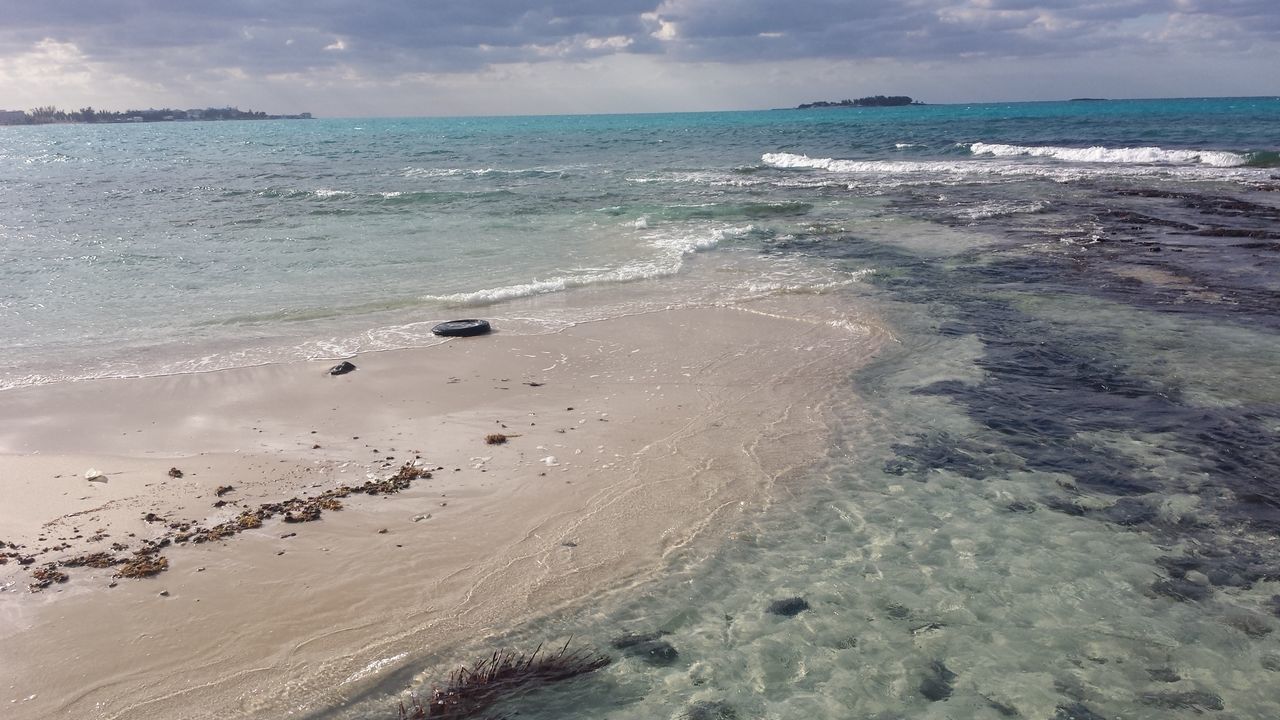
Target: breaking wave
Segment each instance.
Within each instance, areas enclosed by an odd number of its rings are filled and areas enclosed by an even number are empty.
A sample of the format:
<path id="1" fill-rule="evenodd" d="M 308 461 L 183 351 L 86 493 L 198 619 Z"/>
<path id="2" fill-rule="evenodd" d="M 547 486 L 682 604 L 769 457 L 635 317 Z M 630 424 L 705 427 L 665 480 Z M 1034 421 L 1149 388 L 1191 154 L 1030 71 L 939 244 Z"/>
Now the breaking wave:
<path id="1" fill-rule="evenodd" d="M 652 235 L 648 244 L 657 251 L 653 258 L 635 261 L 610 269 L 596 269 L 539 280 L 469 292 L 423 296 L 423 300 L 454 307 L 473 307 L 594 285 L 625 283 L 673 276 L 684 266 L 684 258 L 693 253 L 714 247 L 727 238 L 737 237 L 754 230 L 753 226 L 718 228 L 704 234 L 674 236 Z"/>
<path id="2" fill-rule="evenodd" d="M 1072 162 L 1094 163 L 1149 164 L 1201 164 L 1216 167 L 1236 167 L 1249 164 L 1250 156 L 1225 151 L 1188 149 L 1172 150 L 1155 147 L 1110 148 L 1099 146 L 1079 148 L 1048 146 L 1025 146 L 976 142 L 969 145 L 969 151 L 975 155 L 990 155 L 998 157 L 1029 156 L 1050 158 Z"/>

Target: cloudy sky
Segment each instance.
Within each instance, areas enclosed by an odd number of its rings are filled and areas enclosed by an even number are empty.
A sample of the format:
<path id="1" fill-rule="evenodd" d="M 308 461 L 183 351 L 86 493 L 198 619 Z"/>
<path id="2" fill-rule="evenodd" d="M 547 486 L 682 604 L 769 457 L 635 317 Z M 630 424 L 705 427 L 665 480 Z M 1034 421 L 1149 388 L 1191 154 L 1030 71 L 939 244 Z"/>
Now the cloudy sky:
<path id="1" fill-rule="evenodd" d="M 0 109 L 25 109 L 50 104 L 66 108 L 200 107 L 230 105 L 279 113 L 309 111 L 326 116 L 518 114 L 744 109 L 790 106 L 804 101 L 902 93 L 929 102 L 1032 100 L 1083 96 L 1138 97 L 1280 94 L 1280 0 L 362 0 L 0 0 Z"/>

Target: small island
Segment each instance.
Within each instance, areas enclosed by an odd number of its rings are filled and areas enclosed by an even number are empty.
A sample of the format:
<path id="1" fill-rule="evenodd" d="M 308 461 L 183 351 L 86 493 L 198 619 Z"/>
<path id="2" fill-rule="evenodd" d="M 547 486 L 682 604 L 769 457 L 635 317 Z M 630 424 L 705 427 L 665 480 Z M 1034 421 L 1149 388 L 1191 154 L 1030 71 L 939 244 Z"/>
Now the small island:
<path id="1" fill-rule="evenodd" d="M 923 105 L 924 103 L 916 101 L 907 96 L 889 96 L 878 95 L 854 99 L 847 99 L 839 101 L 818 101 L 799 105 L 797 109 L 857 107 L 890 107 L 914 105 Z"/>
<path id="2" fill-rule="evenodd" d="M 102 110 L 86 107 L 76 111 L 65 111 L 53 106 L 41 106 L 28 112 L 0 110 L 0 125 L 29 125 L 83 123 L 121 123 L 246 120 L 312 119 L 311 112 L 287 115 L 272 115 L 261 111 L 241 110 L 235 107 L 192 109 L 185 110 L 168 108 L 158 109 L 114 111 Z"/>

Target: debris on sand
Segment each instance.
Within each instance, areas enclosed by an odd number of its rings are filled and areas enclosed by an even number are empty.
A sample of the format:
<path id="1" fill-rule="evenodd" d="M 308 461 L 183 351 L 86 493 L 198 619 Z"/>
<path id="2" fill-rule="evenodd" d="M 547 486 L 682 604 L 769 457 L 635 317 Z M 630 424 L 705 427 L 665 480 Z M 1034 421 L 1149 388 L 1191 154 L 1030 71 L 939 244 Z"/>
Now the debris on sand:
<path id="1" fill-rule="evenodd" d="M 343 375 L 358 369 L 355 365 L 347 361 L 343 361 L 329 369 L 328 374 L 334 376 Z"/>
<path id="2" fill-rule="evenodd" d="M 168 569 L 169 564 L 167 558 L 147 550 L 140 550 L 135 554 L 133 559 L 123 564 L 117 572 L 115 577 L 140 578 L 153 576 Z"/>
<path id="3" fill-rule="evenodd" d="M 65 583 L 68 579 L 67 574 L 58 570 L 56 563 L 47 563 L 32 571 L 31 574 L 35 582 L 28 585 L 31 592 L 38 592 L 50 586 L 55 583 Z"/>
<path id="4" fill-rule="evenodd" d="M 184 472 L 176 467 L 171 467 L 168 472 L 168 476 L 172 478 L 179 479 L 184 477 Z"/>
<path id="5" fill-rule="evenodd" d="M 153 512 L 145 513 L 143 520 L 149 523 L 168 523 L 168 532 L 150 541 L 129 560 L 115 557 L 105 552 L 85 554 L 32 570 L 32 590 L 37 591 L 57 582 L 66 582 L 67 576 L 56 568 L 88 567 L 101 568 L 119 566 L 115 577 L 140 578 L 156 575 L 168 569 L 168 560 L 159 554 L 159 550 L 176 543 L 203 543 L 230 538 L 244 531 L 261 528 L 265 521 L 280 516 L 285 523 L 313 522 L 320 519 L 323 511 L 337 511 L 343 509 L 342 499 L 354 494 L 389 495 L 407 489 L 413 480 L 432 477 L 432 473 L 409 462 L 400 467 L 396 474 L 384 479 L 371 479 L 359 485 L 342 485 L 308 498 L 291 498 L 282 502 L 264 503 L 255 508 L 246 509 L 233 519 L 208 527 L 189 521 L 171 521 Z M 14 552 L 0 554 L 0 562 L 13 558 L 21 565 L 34 564 L 34 558 Z M 226 485 L 217 487 L 215 494 L 220 496 L 235 490 L 234 486 Z M 123 550 L 125 546 L 114 542 L 113 549 Z"/>
<path id="6" fill-rule="evenodd" d="M 505 444 L 508 440 L 509 436 L 500 433 L 486 434 L 485 440 L 486 444 L 495 445 Z"/>

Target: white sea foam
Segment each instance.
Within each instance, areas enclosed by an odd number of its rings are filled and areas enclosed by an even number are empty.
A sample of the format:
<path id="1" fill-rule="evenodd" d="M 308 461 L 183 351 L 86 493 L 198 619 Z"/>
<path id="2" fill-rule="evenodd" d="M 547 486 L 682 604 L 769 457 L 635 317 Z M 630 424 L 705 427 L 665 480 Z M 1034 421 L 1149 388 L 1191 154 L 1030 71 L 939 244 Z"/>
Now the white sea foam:
<path id="1" fill-rule="evenodd" d="M 1216 167 L 1237 167 L 1245 164 L 1248 160 L 1244 155 L 1223 151 L 1201 150 L 1170 150 L 1152 146 L 1147 147 L 1110 148 L 1099 146 L 1081 148 L 1046 146 L 1024 146 L 976 142 L 968 146 L 970 152 L 976 155 L 990 155 L 1000 157 L 1024 156 L 1045 157 L 1073 162 L 1134 164 L 1201 164 Z"/>
<path id="2" fill-rule="evenodd" d="M 1238 167 L 1244 161 L 1241 156 L 1223 153 L 1240 161 L 1227 166 L 1228 157 L 1216 158 L 1224 164 L 1213 165 L 1206 162 L 1177 164 L 1170 161 L 1162 163 L 1124 163 L 1120 161 L 1072 164 L 1046 162 L 957 160 L 913 161 L 852 160 L 814 157 L 789 153 L 767 153 L 761 156 L 764 164 L 775 168 L 821 170 L 850 178 L 850 190 L 863 188 L 869 185 L 882 188 L 929 183 L 954 183 L 978 180 L 999 181 L 1005 178 L 1039 177 L 1059 182 L 1068 182 L 1097 177 L 1166 177 L 1193 180 L 1229 180 L 1255 177 L 1248 168 Z M 772 181 L 771 186 L 794 181 Z"/>
<path id="3" fill-rule="evenodd" d="M 513 169 L 487 168 L 423 168 L 410 166 L 403 168 L 400 173 L 404 177 L 423 177 L 427 178 L 465 176 L 518 175 L 541 176 L 552 177 L 564 175 L 571 168 L 535 168 Z"/>
<path id="4" fill-rule="evenodd" d="M 590 271 L 469 292 L 423 296 L 423 300 L 451 306 L 478 306 L 594 285 L 624 283 L 672 276 L 679 272 L 687 255 L 716 246 L 726 238 L 740 236 L 754 228 L 749 225 L 744 227 L 720 227 L 708 231 L 673 235 L 655 232 L 645 236 L 648 245 L 656 251 L 652 257 L 627 263 L 615 268 L 605 270 L 595 269 Z"/>
<path id="5" fill-rule="evenodd" d="M 977 220 L 1020 214 L 1036 213 L 1044 209 L 1047 204 L 1037 201 L 1026 202 L 1004 201 L 989 201 L 954 209 L 952 216 L 962 219 Z"/>
<path id="6" fill-rule="evenodd" d="M 344 680 L 341 684 L 347 684 L 371 675 L 377 672 L 383 668 L 404 658 L 407 657 L 408 653 L 399 653 L 399 654 L 370 662 L 366 667 L 354 673 Z"/>

